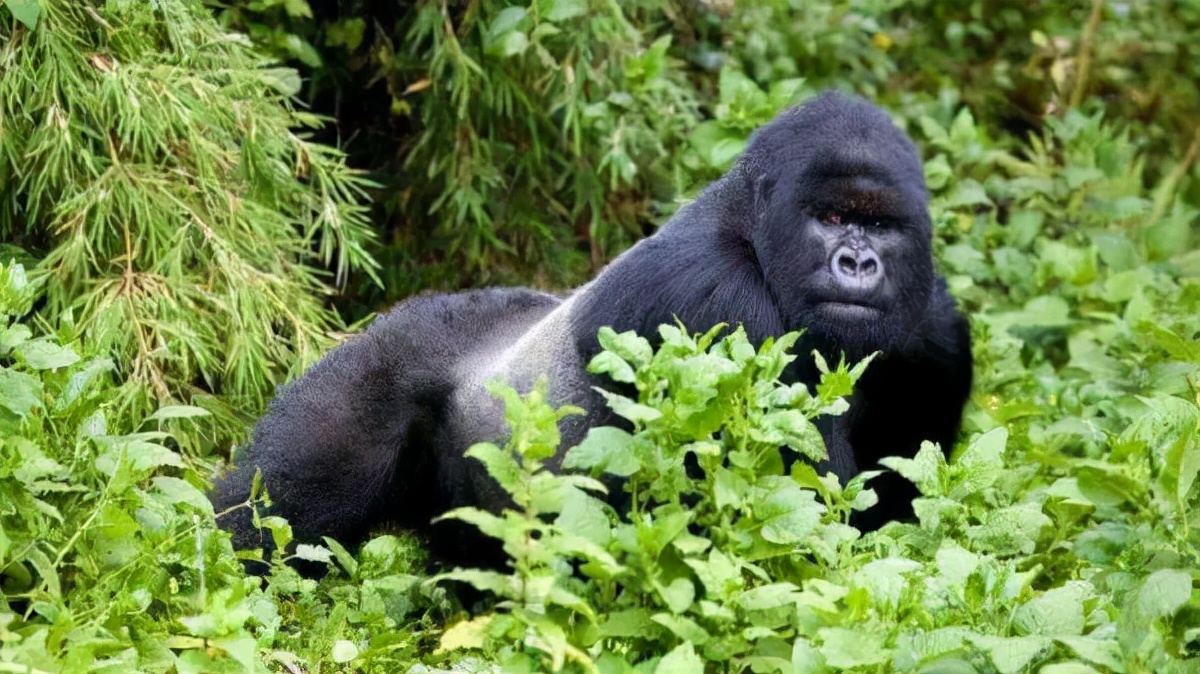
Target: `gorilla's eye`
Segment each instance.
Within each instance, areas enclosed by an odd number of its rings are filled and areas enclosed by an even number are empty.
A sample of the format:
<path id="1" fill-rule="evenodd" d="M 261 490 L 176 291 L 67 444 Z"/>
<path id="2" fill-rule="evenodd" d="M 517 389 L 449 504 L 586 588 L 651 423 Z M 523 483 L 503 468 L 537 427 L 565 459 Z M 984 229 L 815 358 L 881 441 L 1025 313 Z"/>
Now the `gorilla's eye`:
<path id="1" fill-rule="evenodd" d="M 822 222 L 828 225 L 838 226 L 843 224 L 841 213 L 832 212 L 828 212 L 819 218 Z"/>

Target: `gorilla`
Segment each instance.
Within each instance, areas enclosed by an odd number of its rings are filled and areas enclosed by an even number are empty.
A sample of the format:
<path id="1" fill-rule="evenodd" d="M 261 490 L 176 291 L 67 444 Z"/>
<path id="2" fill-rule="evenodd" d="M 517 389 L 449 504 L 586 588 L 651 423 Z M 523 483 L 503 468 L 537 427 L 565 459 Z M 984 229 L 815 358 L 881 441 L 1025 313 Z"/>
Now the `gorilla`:
<path id="1" fill-rule="evenodd" d="M 604 384 L 585 370 L 599 349 L 597 334 L 602 325 L 656 339 L 658 325 L 679 319 L 690 331 L 704 331 L 719 323 L 741 324 L 753 342 L 803 329 L 796 352 L 857 359 L 880 351 L 857 384 L 846 415 L 817 419 L 829 456 L 817 470 L 834 473 L 844 482 L 889 455 L 912 456 L 924 439 L 949 449 L 954 442 L 973 376 L 968 326 L 933 267 L 931 223 L 921 162 L 912 143 L 882 110 L 859 98 L 830 92 L 785 111 L 755 133 L 735 165 L 657 231 L 616 258 L 597 277 L 564 298 L 524 288 L 497 288 L 413 297 L 377 318 L 365 333 L 346 341 L 277 395 L 232 471 L 217 480 L 212 498 L 237 547 L 271 547 L 246 508 L 231 508 L 246 501 L 257 469 L 273 502 L 271 513 L 286 516 L 300 542 L 330 536 L 346 544 L 361 540 L 375 524 L 391 523 L 423 533 L 434 556 L 453 564 L 498 565 L 480 534 L 457 522 L 430 523 L 437 515 L 459 506 L 478 506 L 498 512 L 509 500 L 480 463 L 463 455 L 477 441 L 502 441 L 507 434 L 501 403 L 485 391 L 484 383 L 500 377 L 524 392 L 540 374 L 548 376 L 552 403 L 578 405 L 588 413 L 561 421 L 562 449 L 550 468 L 559 469 L 563 452 L 594 426 L 618 422 L 592 387 Z M 892 472 L 871 481 L 881 500 L 851 521 L 865 531 L 910 514 L 915 488 Z M 803 356 L 785 376 L 812 386 L 819 380 L 815 362 Z"/>

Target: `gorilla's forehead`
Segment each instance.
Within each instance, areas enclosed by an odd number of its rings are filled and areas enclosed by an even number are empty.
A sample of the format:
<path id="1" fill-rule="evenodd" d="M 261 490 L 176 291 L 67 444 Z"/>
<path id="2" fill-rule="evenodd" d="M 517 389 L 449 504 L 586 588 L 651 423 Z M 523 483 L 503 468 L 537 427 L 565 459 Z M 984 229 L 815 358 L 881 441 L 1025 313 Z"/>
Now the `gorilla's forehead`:
<path id="1" fill-rule="evenodd" d="M 822 207 L 840 211 L 847 211 L 868 216 L 905 218 L 911 216 L 912 208 L 920 208 L 922 203 L 913 199 L 919 195 L 906 194 L 902 187 L 889 180 L 882 180 L 869 175 L 831 177 L 814 175 L 813 180 L 821 186 L 821 190 L 806 190 L 803 183 L 800 184 L 800 200 L 818 208 Z"/>
<path id="2" fill-rule="evenodd" d="M 755 133 L 742 157 L 743 165 L 775 174 L 788 173 L 811 180 L 834 179 L 845 176 L 869 176 L 885 183 L 924 185 L 923 170 L 915 146 L 884 111 L 865 100 L 833 92 L 828 92 L 785 111 Z"/>

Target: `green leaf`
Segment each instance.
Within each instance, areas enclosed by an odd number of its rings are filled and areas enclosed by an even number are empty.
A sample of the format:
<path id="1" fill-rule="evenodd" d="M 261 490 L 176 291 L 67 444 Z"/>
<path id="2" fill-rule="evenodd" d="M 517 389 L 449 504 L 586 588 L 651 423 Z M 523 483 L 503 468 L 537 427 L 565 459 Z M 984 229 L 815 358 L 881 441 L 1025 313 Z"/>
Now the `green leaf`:
<path id="1" fill-rule="evenodd" d="M 84 394 L 93 391 L 103 380 L 101 376 L 116 370 L 115 364 L 109 358 L 93 358 L 87 364 L 73 372 L 56 401 L 56 408 L 62 409 L 78 401 Z M 105 434 L 101 432 L 96 434 Z"/>
<path id="2" fill-rule="evenodd" d="M 181 503 L 189 505 L 204 514 L 210 515 L 214 512 L 212 502 L 197 488 L 183 479 L 165 476 L 158 476 L 152 479 L 152 483 L 156 491 L 164 496 L 167 501 L 172 504 L 177 504 Z"/>
<path id="3" fill-rule="evenodd" d="M 872 561 L 863 566 L 854 576 L 854 584 L 868 590 L 875 605 L 894 607 L 898 606 L 908 582 L 907 576 L 921 569 L 923 565 L 913 560 L 896 557 L 891 557 Z"/>
<path id="4" fill-rule="evenodd" d="M 737 602 L 745 611 L 763 611 L 795 604 L 801 596 L 800 590 L 794 584 L 786 582 L 780 582 L 760 586 L 744 592 L 737 598 Z"/>
<path id="5" fill-rule="evenodd" d="M 35 406 L 40 406 L 43 393 L 42 383 L 31 375 L 6 368 L 0 367 L 0 405 L 19 416 L 27 416 Z"/>
<path id="6" fill-rule="evenodd" d="M 1120 647 L 1116 640 L 1086 637 L 1058 636 L 1056 640 L 1068 647 L 1078 657 L 1106 668 L 1111 671 L 1120 671 L 1124 669 Z"/>
<path id="7" fill-rule="evenodd" d="M 659 630 L 652 618 L 650 611 L 644 608 L 634 608 L 615 612 L 609 615 L 598 627 L 600 634 L 609 637 L 645 637 Z"/>
<path id="8" fill-rule="evenodd" d="M 292 97 L 298 95 L 302 89 L 303 82 L 299 72 L 292 68 L 269 68 L 258 71 L 263 82 L 280 94 L 286 97 Z"/>
<path id="9" fill-rule="evenodd" d="M 587 0 L 538 0 L 538 12 L 545 19 L 552 22 L 560 22 L 584 15 L 588 8 Z"/>
<path id="10" fill-rule="evenodd" d="M 598 340 L 602 348 L 613 353 L 637 368 L 643 367 L 650 363 L 653 356 L 653 350 L 648 340 L 631 331 L 617 333 L 609 327 L 603 327 L 598 332 Z"/>
<path id="11" fill-rule="evenodd" d="M 27 326 L 23 324 L 17 324 L 0 331 L 0 356 L 4 356 L 15 347 L 30 339 L 32 335 L 32 330 Z"/>
<path id="12" fill-rule="evenodd" d="M 681 640 L 700 646 L 705 644 L 710 638 L 710 634 L 695 621 L 687 617 L 662 613 L 653 615 L 652 620 L 664 627 Z"/>
<path id="13" fill-rule="evenodd" d="M 826 507 L 816 501 L 813 493 L 804 490 L 790 478 L 781 476 L 769 476 L 760 480 L 754 496 L 753 512 L 762 523 L 761 536 L 768 542 L 789 545 L 802 541 L 814 531 Z"/>
<path id="14" fill-rule="evenodd" d="M 1049 649 L 1053 642 L 1047 638 L 1034 636 L 1020 637 L 972 636 L 970 641 L 987 652 L 993 663 L 1000 674 L 1015 674 L 1026 671 L 1027 666 L 1037 657 Z"/>
<path id="15" fill-rule="evenodd" d="M 255 669 L 258 661 L 257 656 L 258 652 L 257 643 L 253 637 L 248 636 L 230 637 L 211 639 L 212 645 L 224 651 L 246 671 L 251 671 Z"/>
<path id="16" fill-rule="evenodd" d="M 705 669 L 703 661 L 695 651 L 693 644 L 689 642 L 685 642 L 675 648 L 660 660 L 654 670 L 654 674 L 704 674 Z"/>
<path id="17" fill-rule="evenodd" d="M 800 410 L 788 409 L 769 412 L 761 417 L 758 424 L 750 431 L 751 437 L 756 441 L 779 445 L 785 445 L 815 462 L 827 458 L 824 440 L 815 425 Z"/>
<path id="18" fill-rule="evenodd" d="M 487 614 L 472 619 L 459 622 L 447 628 L 441 635 L 438 651 L 448 651 L 462 649 L 482 649 L 486 641 L 487 630 L 495 615 Z"/>
<path id="19" fill-rule="evenodd" d="M 292 17 L 305 18 L 312 18 L 313 16 L 311 8 L 306 0 L 285 0 L 284 4 L 287 14 Z"/>
<path id="20" fill-rule="evenodd" d="M 1054 523 L 1044 514 L 1039 506 L 1034 504 L 1020 504 L 1018 505 L 985 512 L 980 525 L 969 527 L 967 531 L 968 538 L 974 542 L 979 550 L 1003 554 L 1033 554 L 1042 532 Z"/>
<path id="21" fill-rule="evenodd" d="M 147 419 L 159 421 L 169 419 L 203 417 L 212 415 L 209 411 L 203 408 L 187 405 L 168 405 L 159 408 L 152 414 Z"/>
<path id="22" fill-rule="evenodd" d="M 690 607 L 695 598 L 695 586 L 688 578 L 676 578 L 666 585 L 656 582 L 655 585 L 661 598 L 670 610 L 677 614 L 682 613 Z"/>
<path id="23" fill-rule="evenodd" d="M 741 591 L 746 583 L 741 574 L 741 564 L 735 558 L 716 549 L 712 549 L 706 560 L 691 558 L 683 560 L 693 570 L 704 587 L 706 594 L 710 599 L 727 601 Z"/>
<path id="24" fill-rule="evenodd" d="M 1084 663 L 1078 662 L 1065 662 L 1063 663 L 1056 663 L 1047 665 L 1039 670 L 1038 674 L 1101 674 L 1098 670 Z"/>
<path id="25" fill-rule="evenodd" d="M 891 650 L 885 647 L 883 639 L 875 633 L 844 628 L 822 628 L 817 635 L 823 640 L 819 650 L 824 657 L 828 666 L 838 669 L 850 669 L 883 664 L 891 658 Z"/>
<path id="26" fill-rule="evenodd" d="M 126 462 L 135 473 L 145 473 L 164 466 L 182 468 L 184 464 L 180 456 L 175 452 L 159 444 L 142 439 L 152 434 L 139 434 L 131 436 L 96 438 L 100 443 L 108 446 L 95 460 L 95 465 L 98 470 L 106 475 L 114 475 L 122 462 Z"/>
<path id="27" fill-rule="evenodd" d="M 15 18 L 26 26 L 30 31 L 36 29 L 37 20 L 41 12 L 41 8 L 38 0 L 4 0 L 4 3 L 12 13 Z"/>
<path id="28" fill-rule="evenodd" d="M 609 376 L 613 381 L 632 384 L 636 381 L 634 368 L 625 360 L 616 354 L 608 351 L 602 351 L 593 358 L 588 367 L 588 371 L 595 374 L 604 374 Z"/>
<path id="29" fill-rule="evenodd" d="M 719 121 L 709 120 L 699 123 L 689 136 L 689 141 L 698 153 L 710 167 L 720 170 L 725 170 L 731 165 L 733 161 L 744 149 L 748 140 L 746 136 L 739 135 L 723 126 Z"/>
<path id="30" fill-rule="evenodd" d="M 1085 624 L 1085 611 L 1084 602 L 1093 596 L 1094 590 L 1090 583 L 1083 581 L 1070 581 L 1063 586 L 1051 589 L 1018 607 L 1013 615 L 1014 626 L 1024 635 L 1057 635 L 1077 636 L 1082 634 Z"/>
<path id="31" fill-rule="evenodd" d="M 941 475 L 946 466 L 945 456 L 937 446 L 929 442 L 923 442 L 915 457 L 911 459 L 900 457 L 886 457 L 879 462 L 885 466 L 894 470 L 918 487 L 923 495 L 930 496 L 941 495 Z"/>
<path id="32" fill-rule="evenodd" d="M 563 467 L 570 470 L 589 470 L 594 469 L 622 477 L 626 477 L 636 472 L 641 466 L 632 449 L 635 438 L 621 428 L 603 426 L 590 429 L 582 442 L 567 451 L 563 459 Z"/>
<path id="33" fill-rule="evenodd" d="M 529 44 L 529 39 L 521 27 L 527 15 L 527 8 L 510 6 L 500 11 L 492 21 L 487 30 L 485 41 L 485 50 L 487 54 L 509 57 L 523 53 Z"/>
<path id="34" fill-rule="evenodd" d="M 60 345 L 47 338 L 40 338 L 22 343 L 12 351 L 31 369 L 40 370 L 57 369 L 71 365 L 80 360 L 79 356 L 72 348 Z"/>
<path id="35" fill-rule="evenodd" d="M 653 407 L 636 402 L 628 398 L 601 390 L 601 394 L 610 408 L 618 415 L 635 423 L 646 424 L 662 418 L 662 412 Z"/>
<path id="36" fill-rule="evenodd" d="M 609 520 L 606 514 L 603 502 L 577 489 L 566 489 L 564 496 L 562 509 L 554 523 L 563 530 L 584 538 L 600 546 L 606 546 L 611 539 L 612 534 Z"/>
<path id="37" fill-rule="evenodd" d="M 1134 596 L 1133 603 L 1137 616 L 1153 619 L 1163 619 L 1171 617 L 1190 600 L 1192 592 L 1192 573 L 1179 569 L 1159 569 L 1144 580 Z"/>
<path id="38" fill-rule="evenodd" d="M 341 664 L 348 663 L 358 657 L 359 653 L 358 647 L 352 642 L 347 640 L 339 640 L 334 643 L 331 653 L 331 656 L 334 662 Z"/>
<path id="39" fill-rule="evenodd" d="M 510 453 L 491 443 L 478 443 L 473 445 L 465 452 L 465 456 L 477 459 L 483 463 L 489 475 L 498 482 L 503 489 L 510 494 L 514 494 L 520 489 L 524 479 L 524 473 L 514 457 Z"/>
<path id="40" fill-rule="evenodd" d="M 295 550 L 294 557 L 303 560 L 327 564 L 332 562 L 333 558 L 332 552 L 328 549 L 324 547 L 310 544 L 298 544 Z"/>

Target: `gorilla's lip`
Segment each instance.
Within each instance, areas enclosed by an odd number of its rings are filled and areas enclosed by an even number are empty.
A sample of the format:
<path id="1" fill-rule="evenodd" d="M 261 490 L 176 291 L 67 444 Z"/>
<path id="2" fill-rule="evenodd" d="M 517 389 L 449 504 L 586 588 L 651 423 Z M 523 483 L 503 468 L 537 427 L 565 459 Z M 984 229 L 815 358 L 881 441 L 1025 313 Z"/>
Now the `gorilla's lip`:
<path id="1" fill-rule="evenodd" d="M 820 304 L 821 308 L 834 314 L 848 318 L 872 318 L 880 315 L 884 312 L 879 308 L 869 304 L 846 301 L 827 301 Z"/>

